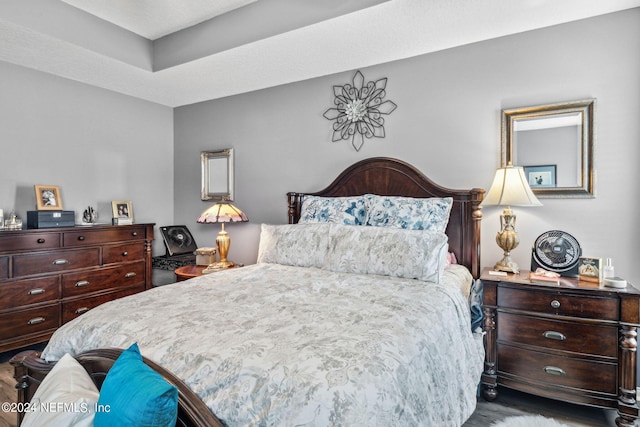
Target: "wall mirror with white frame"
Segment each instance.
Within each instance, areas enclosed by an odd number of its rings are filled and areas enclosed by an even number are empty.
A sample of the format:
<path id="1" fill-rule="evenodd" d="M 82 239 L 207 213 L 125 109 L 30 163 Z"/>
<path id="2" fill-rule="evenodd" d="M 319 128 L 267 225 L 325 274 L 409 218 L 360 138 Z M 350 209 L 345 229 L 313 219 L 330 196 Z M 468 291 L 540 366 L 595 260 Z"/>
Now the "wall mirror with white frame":
<path id="1" fill-rule="evenodd" d="M 529 184 L 538 198 L 572 198 L 576 197 L 589 198 L 595 197 L 594 134 L 594 121 L 595 99 L 502 110 L 501 162 L 503 167 L 510 163 L 524 168 Z"/>

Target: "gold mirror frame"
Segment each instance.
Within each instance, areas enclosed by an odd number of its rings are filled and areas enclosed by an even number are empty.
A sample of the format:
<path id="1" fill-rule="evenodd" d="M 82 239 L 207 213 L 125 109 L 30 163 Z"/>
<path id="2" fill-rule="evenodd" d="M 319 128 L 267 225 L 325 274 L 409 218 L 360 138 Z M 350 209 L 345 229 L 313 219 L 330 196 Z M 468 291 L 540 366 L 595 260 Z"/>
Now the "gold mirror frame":
<path id="1" fill-rule="evenodd" d="M 533 168 L 550 167 L 549 173 L 553 173 L 553 183 L 543 186 L 532 185 L 532 189 L 538 198 L 595 198 L 595 176 L 594 155 L 595 139 L 594 124 L 595 98 L 586 100 L 502 110 L 501 162 L 503 167 L 510 163 L 519 166 Z M 550 155 L 542 154 L 546 161 L 534 160 L 533 165 L 519 164 L 528 162 L 518 158 L 518 138 L 514 133 L 526 123 L 547 123 L 567 117 L 571 117 L 577 130 L 575 141 L 569 141 L 565 144 L 575 144 L 575 158 L 570 160 L 575 163 L 575 171 L 571 171 L 575 176 L 575 184 L 563 185 L 563 181 L 556 184 L 556 165 L 566 159 L 560 158 L 555 149 L 551 148 L 545 151 Z M 535 130 L 545 131 L 555 126 L 546 127 L 542 125 Z M 557 141 L 549 142 L 552 147 Z"/>
<path id="2" fill-rule="evenodd" d="M 229 202 L 233 201 L 234 195 L 234 187 L 233 148 L 214 151 L 205 151 L 201 152 L 201 200 L 206 201 L 212 200 L 217 201 Z"/>

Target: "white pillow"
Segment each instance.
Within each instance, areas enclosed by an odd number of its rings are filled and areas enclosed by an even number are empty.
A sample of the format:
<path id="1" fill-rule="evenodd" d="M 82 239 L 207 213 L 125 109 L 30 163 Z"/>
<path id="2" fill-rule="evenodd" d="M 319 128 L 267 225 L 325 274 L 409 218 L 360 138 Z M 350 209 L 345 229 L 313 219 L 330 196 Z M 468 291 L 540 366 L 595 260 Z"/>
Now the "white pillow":
<path id="1" fill-rule="evenodd" d="M 70 354 L 65 354 L 56 364 L 39 386 L 32 399 L 31 411 L 25 413 L 21 427 L 68 426 L 89 427 L 93 425 L 95 409 L 99 396 L 99 391 L 86 371 Z"/>
<path id="2" fill-rule="evenodd" d="M 356 226 L 349 226 L 333 224 L 330 231 L 329 251 L 326 261 L 326 268 L 332 271 L 362 274 L 373 274 L 407 278 L 438 283 L 445 267 L 448 248 L 448 237 L 443 233 L 420 230 L 410 230 L 380 227 Z"/>
<path id="3" fill-rule="evenodd" d="M 284 265 L 323 268 L 328 247 L 330 223 L 319 223 L 317 224 L 298 224 L 272 225 L 262 224 L 257 263 L 275 263 Z"/>

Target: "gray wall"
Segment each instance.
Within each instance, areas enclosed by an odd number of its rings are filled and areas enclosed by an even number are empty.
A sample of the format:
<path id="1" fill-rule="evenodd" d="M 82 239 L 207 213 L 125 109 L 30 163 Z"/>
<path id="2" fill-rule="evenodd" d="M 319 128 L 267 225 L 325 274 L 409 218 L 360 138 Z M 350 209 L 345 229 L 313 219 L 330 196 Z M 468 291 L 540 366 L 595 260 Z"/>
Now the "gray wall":
<path id="1" fill-rule="evenodd" d="M 388 77 L 387 97 L 399 106 L 387 119 L 385 139 L 367 140 L 359 153 L 347 142 L 331 143 L 331 123 L 321 116 L 332 104 L 332 86 L 350 82 L 353 71 L 174 109 L 175 145 L 175 223 L 188 225 L 200 246 L 211 246 L 220 227 L 196 224 L 195 219 L 210 204 L 200 201 L 199 151 L 234 147 L 236 162 L 236 204 L 248 214 L 251 223 L 227 226 L 232 242 L 229 259 L 248 263 L 255 262 L 260 223 L 286 223 L 286 191 L 315 191 L 323 188 L 347 166 L 363 158 L 389 155 L 412 163 L 441 185 L 456 188 L 489 187 L 500 158 L 500 109 L 593 98 L 597 99 L 596 136 L 597 199 L 543 199 L 543 208 L 516 208 L 521 244 L 514 252 L 515 260 L 528 269 L 532 242 L 544 231 L 555 229 L 567 230 L 579 240 L 586 255 L 613 258 L 617 274 L 640 283 L 640 274 L 632 267 L 640 247 L 640 229 L 637 222 L 640 145 L 640 8 L 470 45 L 409 59 L 361 69 L 367 81 Z M 493 238 L 499 227 L 499 208 L 485 208 L 482 230 L 483 265 L 491 265 L 502 255 Z"/>
<path id="2" fill-rule="evenodd" d="M 6 63 L 0 62 L 0 207 L 7 217 L 12 209 L 26 222 L 26 210 L 35 210 L 34 184 L 60 185 L 63 209 L 76 211 L 76 221 L 81 222 L 83 210 L 89 205 L 98 208 L 99 222 L 111 222 L 111 200 L 132 200 L 135 222 L 154 222 L 161 226 L 173 224 L 173 117 L 171 108 L 133 98 Z M 156 231 L 155 253 L 165 254 L 160 234 Z"/>

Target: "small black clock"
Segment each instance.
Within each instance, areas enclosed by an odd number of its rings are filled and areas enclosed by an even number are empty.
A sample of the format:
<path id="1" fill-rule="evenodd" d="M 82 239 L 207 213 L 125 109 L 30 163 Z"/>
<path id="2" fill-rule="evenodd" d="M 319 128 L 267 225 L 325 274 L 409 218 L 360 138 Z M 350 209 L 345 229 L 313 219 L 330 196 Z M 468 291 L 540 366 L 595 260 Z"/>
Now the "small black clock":
<path id="1" fill-rule="evenodd" d="M 579 258 L 582 254 L 581 248 L 578 242 L 573 236 L 566 232 L 558 230 L 551 230 L 542 234 L 536 239 L 532 248 L 531 271 L 535 271 L 539 267 L 549 271 L 557 272 L 563 276 L 574 277 L 578 276 L 578 266 Z"/>

